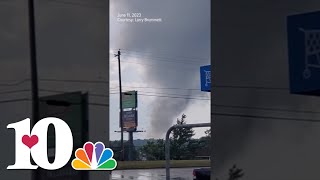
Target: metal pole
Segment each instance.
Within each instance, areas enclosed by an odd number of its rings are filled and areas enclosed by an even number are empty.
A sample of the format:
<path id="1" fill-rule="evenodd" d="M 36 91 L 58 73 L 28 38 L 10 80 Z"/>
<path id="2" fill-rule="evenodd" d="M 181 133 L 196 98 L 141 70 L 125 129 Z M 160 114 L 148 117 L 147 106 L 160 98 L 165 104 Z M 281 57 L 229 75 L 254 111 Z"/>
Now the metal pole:
<path id="1" fill-rule="evenodd" d="M 133 154 L 133 147 L 134 149 L 133 142 L 133 132 L 131 129 L 129 132 L 128 130 L 129 138 L 129 144 L 128 159 L 130 161 L 132 161 L 133 157 L 132 158 Z"/>
<path id="2" fill-rule="evenodd" d="M 121 130 L 121 160 L 124 161 L 124 151 L 123 134 L 123 127 L 122 116 L 123 112 L 122 99 L 122 91 L 121 74 L 121 66 L 120 59 L 121 53 L 119 48 L 118 54 L 114 55 L 118 57 L 118 61 L 119 75 L 119 93 L 120 99 L 119 97 L 120 101 L 120 116 L 119 118 Z"/>
<path id="3" fill-rule="evenodd" d="M 32 98 L 32 125 L 34 125 L 39 119 L 39 105 L 38 84 L 37 65 L 36 44 L 35 23 L 34 2 L 33 0 L 29 0 L 28 3 L 28 8 L 29 28 L 29 40 L 30 56 L 31 74 L 31 78 Z M 38 178 L 38 171 L 33 171 L 32 175 L 32 179 L 37 180 Z"/>
<path id="4" fill-rule="evenodd" d="M 201 127 L 210 127 L 211 125 L 211 123 L 200 123 L 198 124 L 190 124 L 176 125 L 172 126 L 167 130 L 165 142 L 165 149 L 166 167 L 166 180 L 170 180 L 170 141 L 169 137 L 172 130 L 176 128 L 185 128 L 192 127 L 190 128 Z"/>

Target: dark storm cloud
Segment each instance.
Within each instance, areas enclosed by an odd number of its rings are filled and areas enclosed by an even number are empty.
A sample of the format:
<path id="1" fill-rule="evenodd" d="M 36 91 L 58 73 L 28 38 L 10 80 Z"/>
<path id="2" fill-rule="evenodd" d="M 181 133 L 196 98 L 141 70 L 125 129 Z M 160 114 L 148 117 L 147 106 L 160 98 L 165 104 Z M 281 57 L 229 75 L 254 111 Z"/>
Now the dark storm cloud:
<path id="1" fill-rule="evenodd" d="M 156 73 L 153 68 L 146 68 L 145 74 L 148 84 L 155 87 L 178 87 L 187 89 L 199 87 L 199 66 L 209 64 L 210 52 L 209 53 L 210 44 L 210 8 L 209 10 L 210 1 L 204 0 L 195 2 L 191 0 L 183 1 L 152 1 L 138 0 L 136 1 L 125 1 L 121 3 L 126 5 L 124 7 L 114 1 L 115 5 L 111 15 L 115 16 L 119 13 L 135 12 L 142 13 L 142 17 L 155 18 L 162 18 L 163 22 L 159 23 L 147 23 L 143 24 L 135 23 L 129 24 L 117 23 L 115 17 L 111 17 L 114 22 L 112 25 L 118 27 L 113 30 L 114 39 L 111 43 L 112 48 L 123 48 L 123 53 L 127 50 L 136 51 L 148 52 L 150 54 L 143 54 L 140 58 L 145 63 L 152 63 L 158 68 Z M 184 110 L 188 106 L 189 100 L 176 100 L 172 99 L 156 98 L 154 101 L 155 106 L 151 107 L 151 115 L 150 119 L 152 127 L 149 131 L 152 135 L 161 136 Z M 152 59 L 153 56 L 160 57 L 166 56 L 169 60 L 178 62 L 178 64 L 164 63 L 163 59 Z M 176 67 L 176 71 L 169 71 L 167 66 L 172 66 Z M 191 93 L 181 90 L 174 93 L 187 94 Z M 176 56 L 189 57 L 176 59 Z M 190 57 L 197 57 L 192 59 Z"/>

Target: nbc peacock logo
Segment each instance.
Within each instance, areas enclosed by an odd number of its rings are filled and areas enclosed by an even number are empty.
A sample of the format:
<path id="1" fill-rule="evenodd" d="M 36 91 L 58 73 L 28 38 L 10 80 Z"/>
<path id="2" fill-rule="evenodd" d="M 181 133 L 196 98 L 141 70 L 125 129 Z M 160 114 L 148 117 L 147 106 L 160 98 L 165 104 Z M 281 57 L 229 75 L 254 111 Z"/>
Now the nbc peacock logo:
<path id="1" fill-rule="evenodd" d="M 78 148 L 75 153 L 76 158 L 72 161 L 72 167 L 76 170 L 113 170 L 117 167 L 117 163 L 115 159 L 113 159 L 114 152 L 109 148 L 105 148 L 104 144 L 101 142 L 97 142 L 94 144 L 91 142 L 86 142 L 83 147 L 84 148 Z"/>

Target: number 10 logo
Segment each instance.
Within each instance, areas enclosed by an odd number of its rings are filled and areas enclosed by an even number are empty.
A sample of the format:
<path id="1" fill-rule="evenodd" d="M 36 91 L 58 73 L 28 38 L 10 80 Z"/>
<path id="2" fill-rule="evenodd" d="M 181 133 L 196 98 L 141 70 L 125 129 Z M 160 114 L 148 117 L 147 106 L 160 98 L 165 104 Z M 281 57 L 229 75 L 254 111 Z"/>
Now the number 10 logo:
<path id="1" fill-rule="evenodd" d="M 71 130 L 68 125 L 61 119 L 52 117 L 48 117 L 41 120 L 37 122 L 31 130 L 30 127 L 30 118 L 14 123 L 8 125 L 7 128 L 15 130 L 15 165 L 9 165 L 6 169 L 37 169 L 39 166 L 44 169 L 51 170 L 55 170 L 61 168 L 67 164 L 72 154 L 73 148 L 73 138 Z M 47 136 L 48 128 L 50 124 L 54 126 L 55 132 L 55 159 L 53 163 L 50 163 L 48 159 L 47 148 Z M 32 165 L 30 158 L 30 153 L 32 158 L 37 165 Z"/>

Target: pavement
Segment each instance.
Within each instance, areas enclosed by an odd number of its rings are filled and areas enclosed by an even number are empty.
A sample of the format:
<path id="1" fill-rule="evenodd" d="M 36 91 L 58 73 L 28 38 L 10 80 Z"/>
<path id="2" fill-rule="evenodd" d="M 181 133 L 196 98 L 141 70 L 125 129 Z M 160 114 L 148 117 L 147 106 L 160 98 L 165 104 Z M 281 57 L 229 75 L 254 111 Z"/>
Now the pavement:
<path id="1" fill-rule="evenodd" d="M 120 170 L 112 171 L 112 180 L 165 180 L 166 178 L 165 169 L 138 169 L 136 170 Z M 171 168 L 170 172 L 171 174 L 171 178 L 169 179 L 176 180 L 193 180 L 193 169 L 196 169 L 194 168 Z"/>

